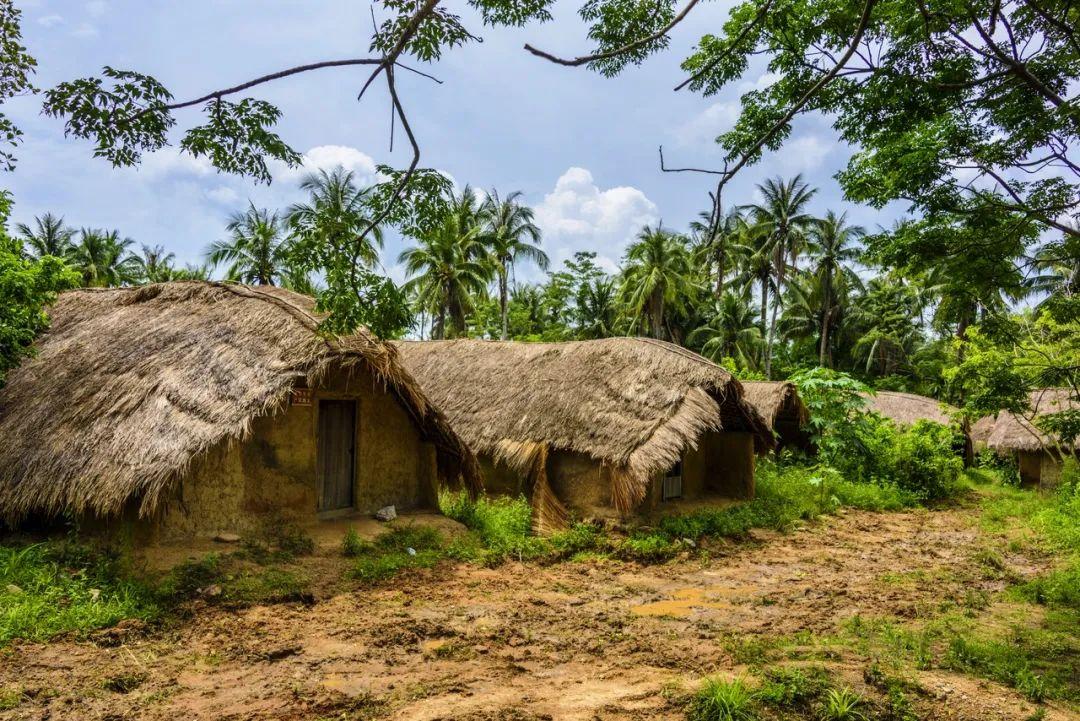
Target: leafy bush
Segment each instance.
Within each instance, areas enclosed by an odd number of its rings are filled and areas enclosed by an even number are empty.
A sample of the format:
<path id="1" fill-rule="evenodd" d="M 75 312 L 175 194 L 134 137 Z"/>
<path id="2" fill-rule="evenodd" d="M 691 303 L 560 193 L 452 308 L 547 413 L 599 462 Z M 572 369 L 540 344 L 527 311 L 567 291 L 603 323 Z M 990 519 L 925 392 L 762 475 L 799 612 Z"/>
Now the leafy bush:
<path id="1" fill-rule="evenodd" d="M 891 461 L 893 465 L 890 477 L 899 487 L 927 500 L 945 497 L 951 493 L 960 474 L 963 470 L 963 461 L 953 450 L 953 432 L 941 424 L 920 420 L 904 431 L 895 434 L 895 444 Z"/>

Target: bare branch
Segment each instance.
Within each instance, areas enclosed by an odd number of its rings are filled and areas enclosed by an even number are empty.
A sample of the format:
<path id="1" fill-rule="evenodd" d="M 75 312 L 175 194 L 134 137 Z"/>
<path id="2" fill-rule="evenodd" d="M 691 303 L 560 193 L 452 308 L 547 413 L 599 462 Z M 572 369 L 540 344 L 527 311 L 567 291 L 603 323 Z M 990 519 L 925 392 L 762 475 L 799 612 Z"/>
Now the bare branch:
<path id="1" fill-rule="evenodd" d="M 715 170 L 696 168 L 669 168 L 665 166 L 662 146 L 659 147 L 660 165 L 662 172 L 693 172 L 716 175 L 722 176 L 726 176 L 728 172 L 725 164 L 725 170 Z"/>
<path id="2" fill-rule="evenodd" d="M 543 58 L 560 65 L 575 67 L 587 64 L 591 62 L 613 58 L 636 50 L 663 37 L 682 21 L 700 0 L 689 0 L 686 6 L 665 26 L 651 35 L 629 43 L 619 48 L 609 51 L 571 58 L 561 58 L 535 47 L 530 44 L 525 44 L 524 49 L 533 55 Z"/>

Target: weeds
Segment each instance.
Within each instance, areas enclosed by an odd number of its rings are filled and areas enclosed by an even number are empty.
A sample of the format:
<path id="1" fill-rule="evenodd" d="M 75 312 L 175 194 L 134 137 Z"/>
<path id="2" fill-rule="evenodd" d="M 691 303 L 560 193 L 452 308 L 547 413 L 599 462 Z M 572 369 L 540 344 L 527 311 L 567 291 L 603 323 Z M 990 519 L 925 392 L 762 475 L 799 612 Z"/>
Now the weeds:
<path id="1" fill-rule="evenodd" d="M 426 526 L 410 524 L 394 526 L 371 542 L 365 542 L 356 537 L 351 540 L 347 533 L 343 546 L 356 558 L 351 573 L 352 577 L 363 582 L 371 583 L 383 580 L 406 568 L 431 567 L 445 557 L 442 538 L 436 529 Z"/>
<path id="2" fill-rule="evenodd" d="M 690 721 L 754 721 L 757 717 L 753 709 L 753 695 L 740 678 L 731 681 L 715 678 L 707 678 L 691 699 L 687 715 Z"/>
<path id="3" fill-rule="evenodd" d="M 866 704 L 862 696 L 845 687 L 840 689 L 830 689 L 826 692 L 823 702 L 820 717 L 823 721 L 867 721 L 867 717 L 862 710 Z"/>
<path id="4" fill-rule="evenodd" d="M 127 618 L 150 620 L 159 616 L 161 609 L 154 593 L 145 585 L 126 578 L 117 555 L 110 552 L 100 552 L 68 542 L 0 548 L 0 646 L 18 638 L 39 642 L 68 631 L 83 634 Z"/>

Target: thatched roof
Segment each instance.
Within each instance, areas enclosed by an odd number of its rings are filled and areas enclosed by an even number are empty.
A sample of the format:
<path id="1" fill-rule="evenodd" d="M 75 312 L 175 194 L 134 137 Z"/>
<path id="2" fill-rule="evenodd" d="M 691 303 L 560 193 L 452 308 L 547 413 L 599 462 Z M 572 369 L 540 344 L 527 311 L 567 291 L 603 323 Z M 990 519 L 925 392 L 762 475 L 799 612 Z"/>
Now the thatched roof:
<path id="1" fill-rule="evenodd" d="M 954 424 L 953 418 L 949 414 L 957 409 L 935 399 L 915 394 L 890 391 L 877 391 L 876 394 L 862 394 L 867 403 L 867 409 L 875 412 L 901 426 L 909 426 L 920 420 L 927 420 L 950 426 Z"/>
<path id="2" fill-rule="evenodd" d="M 1027 417 L 1009 412 L 1000 412 L 987 439 L 987 445 L 994 450 L 1005 451 L 1036 451 L 1056 447 L 1054 441 L 1030 422 Z M 1065 388 L 1048 388 L 1031 391 L 1029 402 L 1032 413 L 1025 414 L 1032 417 L 1074 409 L 1080 409 L 1080 403 L 1073 399 L 1072 390 Z M 1080 438 L 1073 445 L 1073 450 L 1080 450 Z"/>
<path id="3" fill-rule="evenodd" d="M 986 443 L 992 432 L 996 421 L 996 417 L 992 415 L 988 415 L 977 420 L 971 427 L 969 435 L 973 443 Z"/>
<path id="4" fill-rule="evenodd" d="M 775 426 L 782 414 L 789 416 L 800 425 L 805 423 L 808 419 L 808 411 L 793 383 L 782 381 L 742 381 L 745 400 L 755 407 L 758 412 L 771 426 Z"/>
<path id="5" fill-rule="evenodd" d="M 472 488 L 479 481 L 475 459 L 401 365 L 395 350 L 364 331 L 343 339 L 329 339 L 318 332 L 311 299 L 282 289 L 199 282 L 175 282 L 128 289 L 82 290 L 63 293 L 50 311 L 51 327 L 37 343 L 37 354 L 10 374 L 0 397 L 0 514 L 11 522 L 29 513 L 115 513 L 133 498 L 140 499 L 140 514 L 151 515 L 171 486 L 199 456 L 219 444 L 246 438 L 254 419 L 284 409 L 294 384 L 303 379 L 313 388 L 329 368 L 360 364 L 399 398 L 427 439 L 436 445 L 441 478 L 447 482 L 461 478 Z"/>
<path id="6" fill-rule="evenodd" d="M 668 468 L 708 429 L 744 430 L 755 433 L 771 446 L 771 435 L 757 412 L 742 400 L 742 387 L 726 370 L 696 354 L 669 343 L 641 338 L 615 338 L 559 343 L 533 343 L 467 340 L 398 342 L 404 363 L 428 395 L 445 412 L 456 430 L 477 453 L 488 454 L 521 469 L 528 467 L 525 457 L 536 458 L 535 445 L 583 453 L 608 465 L 613 473 L 612 497 L 619 511 L 630 512 L 643 499 L 647 482 L 655 472 Z"/>
<path id="7" fill-rule="evenodd" d="M 769 425 L 776 435 L 781 447 L 795 447 L 807 452 L 811 452 L 813 447 L 807 427 L 809 413 L 794 384 L 786 381 L 742 381 L 745 400 L 753 406 Z"/>

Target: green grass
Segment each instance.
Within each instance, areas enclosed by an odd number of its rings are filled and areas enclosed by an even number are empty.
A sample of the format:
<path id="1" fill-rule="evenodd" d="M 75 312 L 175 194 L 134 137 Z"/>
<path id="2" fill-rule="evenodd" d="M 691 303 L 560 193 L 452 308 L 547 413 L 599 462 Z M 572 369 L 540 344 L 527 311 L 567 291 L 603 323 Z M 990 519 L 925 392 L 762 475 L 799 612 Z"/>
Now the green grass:
<path id="1" fill-rule="evenodd" d="M 838 689 L 829 689 L 824 697 L 820 717 L 821 721 L 867 721 L 867 717 L 864 711 L 867 705 L 862 696 L 845 687 Z"/>
<path id="2" fill-rule="evenodd" d="M 352 578 L 369 583 L 383 581 L 404 569 L 430 567 L 436 564 L 446 556 L 442 537 L 436 529 L 426 526 L 410 524 L 394 526 L 371 542 L 364 542 L 354 535 L 353 539 L 347 534 L 343 544 L 348 554 L 355 557 L 351 572 Z"/>
<path id="3" fill-rule="evenodd" d="M 729 681 L 717 678 L 707 678 L 691 699 L 687 714 L 688 721 L 753 721 L 758 718 L 754 710 L 754 696 L 741 679 Z"/>
<path id="4" fill-rule="evenodd" d="M 150 620 L 158 617 L 162 609 L 156 594 L 146 585 L 126 578 L 115 555 L 94 553 L 84 547 L 63 542 L 15 547 L 0 546 L 0 646 L 18 638 L 39 642 L 68 631 L 83 634 L 127 618 Z"/>

